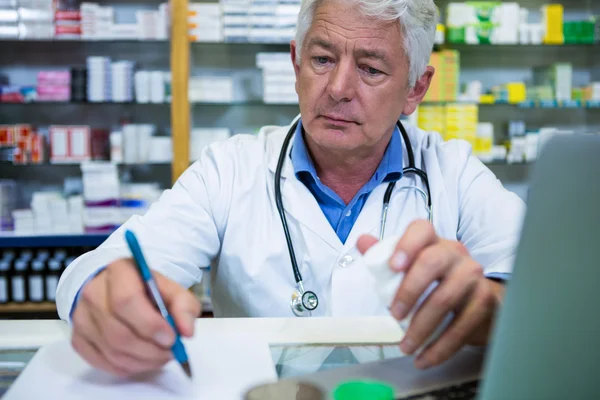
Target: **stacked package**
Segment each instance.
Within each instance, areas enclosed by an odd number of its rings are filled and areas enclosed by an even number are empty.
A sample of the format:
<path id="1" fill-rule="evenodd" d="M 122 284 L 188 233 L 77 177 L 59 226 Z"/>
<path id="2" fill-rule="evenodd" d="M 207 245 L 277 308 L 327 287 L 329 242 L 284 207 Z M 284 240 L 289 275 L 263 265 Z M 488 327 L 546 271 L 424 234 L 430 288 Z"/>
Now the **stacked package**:
<path id="1" fill-rule="evenodd" d="M 249 16 L 251 1 L 249 0 L 221 0 L 222 14 L 223 35 L 226 42 L 248 42 L 249 34 L 250 30 L 249 25 L 250 20 Z"/>
<path id="2" fill-rule="evenodd" d="M 276 0 L 272 0 L 259 3 L 253 3 L 249 9 L 249 31 L 248 40 L 251 42 L 266 42 L 270 43 L 289 42 L 293 37 L 299 11 L 300 7 L 300 2 L 293 2 L 281 3 Z"/>
<path id="3" fill-rule="evenodd" d="M 133 101 L 134 94 L 133 91 L 134 69 L 134 62 L 130 61 L 119 61 L 111 64 L 111 100 L 114 102 L 129 102 Z"/>
<path id="4" fill-rule="evenodd" d="M 19 0 L 19 37 L 22 39 L 51 39 L 54 35 L 54 17 L 55 12 L 53 0 Z"/>
<path id="5" fill-rule="evenodd" d="M 54 38 L 59 39 L 64 39 L 77 40 L 81 39 L 82 30 L 81 25 L 81 12 L 78 10 L 56 10 L 55 17 Z"/>
<path id="6" fill-rule="evenodd" d="M 300 0 L 267 0 L 255 2 L 248 0 L 221 0 L 222 30 L 224 40 L 228 42 L 253 42 L 286 43 L 293 39 L 300 6 Z"/>
<path id="7" fill-rule="evenodd" d="M 111 101 L 112 84 L 111 81 L 111 59 L 107 57 L 88 57 L 86 62 L 88 74 L 87 89 L 87 97 L 89 102 L 107 102 Z"/>
<path id="8" fill-rule="evenodd" d="M 189 35 L 190 41 L 199 42 L 224 42 L 221 9 L 221 5 L 218 3 L 191 3 L 188 5 L 189 13 L 188 21 L 189 25 Z"/>
<path id="9" fill-rule="evenodd" d="M 12 155 L 12 160 L 14 164 L 38 164 L 45 161 L 45 137 L 42 133 L 35 130 L 31 125 L 23 124 L 17 125 L 0 125 L 0 147 L 9 147 L 14 148 Z"/>
<path id="10" fill-rule="evenodd" d="M 257 67 L 261 69 L 263 73 L 263 98 L 265 103 L 298 104 L 298 98 L 295 87 L 296 80 L 293 66 L 289 59 L 289 53 L 257 53 L 256 60 Z"/>
<path id="11" fill-rule="evenodd" d="M 0 39 L 17 39 L 19 36 L 18 19 L 19 21 L 18 10 L 18 4 L 17 0 L 0 0 Z"/>
<path id="12" fill-rule="evenodd" d="M 92 163 L 85 163 L 81 164 L 83 187 L 83 194 L 85 207 L 84 212 L 84 228 L 87 233 L 91 233 L 112 231 L 118 228 L 121 224 L 121 219 L 118 205 L 120 196 L 118 172 L 116 164 L 97 162 Z"/>
<path id="13" fill-rule="evenodd" d="M 466 2 L 464 3 L 449 3 L 447 10 L 448 40 L 453 43 L 482 44 L 519 44 L 519 32 L 521 16 L 519 3 L 513 2 Z"/>
<path id="14" fill-rule="evenodd" d="M 541 100 L 555 100 L 561 102 L 572 100 L 573 88 L 573 68 L 571 63 L 557 63 L 549 66 L 534 68 L 534 83 L 535 87 L 544 87 L 552 89 L 552 96 L 548 99 L 538 99 Z"/>
<path id="15" fill-rule="evenodd" d="M 96 3 L 82 3 L 80 8 L 81 14 L 81 27 L 82 39 L 87 40 L 167 40 L 169 35 L 169 25 L 170 20 L 168 3 L 161 3 L 158 10 L 140 10 L 136 12 L 136 23 L 115 23 L 115 9 L 111 6 L 102 6 Z"/>
<path id="16" fill-rule="evenodd" d="M 457 100 L 460 82 L 460 55 L 458 51 L 448 50 L 432 53 L 430 61 L 430 65 L 434 67 L 436 72 L 431 83 L 431 85 L 424 100 L 426 102 L 452 102 Z"/>
<path id="17" fill-rule="evenodd" d="M 418 125 L 421 129 L 438 132 L 443 136 L 444 140 L 460 139 L 465 140 L 474 146 L 476 145 L 476 141 L 478 128 L 478 105 L 462 104 L 454 103 L 454 104 L 430 106 L 426 105 L 419 107 L 418 118 Z"/>
<path id="18" fill-rule="evenodd" d="M 111 34 L 114 17 L 114 9 L 111 7 L 103 7 L 95 3 L 89 3 L 83 2 L 80 7 L 81 17 L 81 38 L 84 40 L 94 40 L 111 39 Z"/>
<path id="19" fill-rule="evenodd" d="M 169 35 L 169 23 L 170 19 L 168 6 L 167 2 L 160 5 L 158 10 L 142 10 L 136 12 L 137 26 L 137 31 L 138 39 L 143 40 L 167 40 Z M 114 25 L 117 26 L 124 24 Z"/>
<path id="20" fill-rule="evenodd" d="M 37 76 L 37 101 L 66 102 L 71 100 L 71 72 L 67 70 L 65 71 L 40 71 Z"/>

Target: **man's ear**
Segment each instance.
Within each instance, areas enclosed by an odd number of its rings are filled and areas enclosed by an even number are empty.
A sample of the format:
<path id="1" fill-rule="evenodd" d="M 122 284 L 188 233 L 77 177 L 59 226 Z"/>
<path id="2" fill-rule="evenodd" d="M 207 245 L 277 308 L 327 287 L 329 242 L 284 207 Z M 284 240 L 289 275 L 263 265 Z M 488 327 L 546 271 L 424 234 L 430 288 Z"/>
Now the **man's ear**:
<path id="1" fill-rule="evenodd" d="M 300 68 L 298 64 L 297 54 L 296 52 L 297 48 L 296 41 L 292 40 L 290 44 L 290 48 L 291 58 L 293 65 L 296 78 L 296 83 L 295 85 L 296 93 L 298 93 L 298 88 L 299 68 Z"/>
<path id="2" fill-rule="evenodd" d="M 406 103 L 403 110 L 403 115 L 410 115 L 415 112 L 418 106 L 423 100 L 429 88 L 435 73 L 435 69 L 431 66 L 428 66 L 425 72 L 417 81 L 415 85 L 409 92 Z"/>

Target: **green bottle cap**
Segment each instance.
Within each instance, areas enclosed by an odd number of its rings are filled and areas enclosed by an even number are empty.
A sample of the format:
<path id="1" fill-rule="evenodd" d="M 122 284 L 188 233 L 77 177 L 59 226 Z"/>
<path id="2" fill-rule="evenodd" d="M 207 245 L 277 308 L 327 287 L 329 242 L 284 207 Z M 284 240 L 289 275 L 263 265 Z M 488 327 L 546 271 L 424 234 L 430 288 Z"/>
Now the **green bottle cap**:
<path id="1" fill-rule="evenodd" d="M 394 389 L 385 383 L 373 381 L 351 381 L 340 385 L 334 391 L 334 400 L 394 400 Z"/>

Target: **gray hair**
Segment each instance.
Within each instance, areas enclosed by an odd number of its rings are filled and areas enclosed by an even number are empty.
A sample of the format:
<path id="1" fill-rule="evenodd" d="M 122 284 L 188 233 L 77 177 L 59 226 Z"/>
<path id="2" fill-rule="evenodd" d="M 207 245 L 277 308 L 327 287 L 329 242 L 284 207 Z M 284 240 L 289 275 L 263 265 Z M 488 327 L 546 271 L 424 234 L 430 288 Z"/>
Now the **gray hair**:
<path id="1" fill-rule="evenodd" d="M 404 39 L 404 49 L 409 61 L 409 86 L 413 88 L 417 81 L 425 72 L 434 46 L 436 29 L 439 19 L 438 11 L 433 0 L 354 0 L 364 15 L 387 21 L 398 20 L 402 28 Z M 296 42 L 296 58 L 300 63 L 300 55 L 304 40 L 309 29 L 316 9 L 324 0 L 302 0 L 301 7 L 299 14 L 295 38 Z"/>

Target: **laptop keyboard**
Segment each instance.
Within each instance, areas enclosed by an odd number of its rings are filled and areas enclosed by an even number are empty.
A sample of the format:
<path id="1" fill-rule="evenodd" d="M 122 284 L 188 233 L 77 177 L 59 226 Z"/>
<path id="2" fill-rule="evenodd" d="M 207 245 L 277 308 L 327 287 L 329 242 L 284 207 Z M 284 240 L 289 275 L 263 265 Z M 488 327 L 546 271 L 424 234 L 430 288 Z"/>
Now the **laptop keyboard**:
<path id="1" fill-rule="evenodd" d="M 473 381 L 441 389 L 438 389 L 433 391 L 399 399 L 397 400 L 463 400 L 474 399 L 476 398 L 480 381 Z"/>

